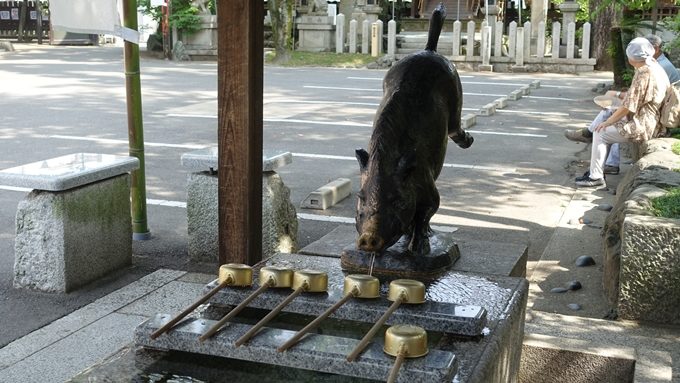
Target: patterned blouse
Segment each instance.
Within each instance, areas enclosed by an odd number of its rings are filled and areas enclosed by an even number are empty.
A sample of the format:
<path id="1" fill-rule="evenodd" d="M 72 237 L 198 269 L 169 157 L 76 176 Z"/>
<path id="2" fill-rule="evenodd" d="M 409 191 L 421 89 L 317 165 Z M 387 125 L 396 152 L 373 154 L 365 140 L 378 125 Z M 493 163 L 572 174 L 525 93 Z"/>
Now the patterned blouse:
<path id="1" fill-rule="evenodd" d="M 664 100 L 667 89 L 670 85 L 668 78 L 662 67 L 655 62 L 636 69 L 631 85 L 622 103 L 630 112 L 627 117 L 617 121 L 614 125 L 622 136 L 634 142 L 646 141 L 653 138 L 663 130 L 660 121 L 660 107 Z"/>

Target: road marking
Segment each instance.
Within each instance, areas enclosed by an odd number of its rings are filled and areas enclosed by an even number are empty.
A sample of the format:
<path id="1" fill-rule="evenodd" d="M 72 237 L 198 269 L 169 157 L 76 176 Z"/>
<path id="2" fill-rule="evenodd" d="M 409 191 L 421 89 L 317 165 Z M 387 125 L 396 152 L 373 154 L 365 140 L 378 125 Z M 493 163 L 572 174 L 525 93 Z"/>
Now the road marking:
<path id="1" fill-rule="evenodd" d="M 355 218 L 342 217 L 338 216 L 331 216 L 321 215 L 302 213 L 297 213 L 297 217 L 300 219 L 328 222 L 351 224 L 356 224 Z M 452 233 L 458 230 L 458 227 L 451 226 L 431 225 L 431 228 L 440 232 Z"/>
<path id="2" fill-rule="evenodd" d="M 128 140 L 111 139 L 107 139 L 94 137 L 80 137 L 76 136 L 54 135 L 48 135 L 44 137 L 71 140 L 89 141 L 101 143 L 112 144 L 129 144 Z M 172 144 L 166 143 L 144 142 L 144 145 L 150 147 L 167 147 L 172 148 L 195 149 L 202 149 L 206 147 L 206 145 L 194 144 Z"/>
<path id="3" fill-rule="evenodd" d="M 348 76 L 347 79 L 360 80 L 375 80 L 382 81 L 383 79 L 384 78 L 366 77 L 360 77 Z M 473 76 L 459 75 L 460 78 L 473 78 L 476 76 Z"/>
<path id="4" fill-rule="evenodd" d="M 502 132 L 486 131 L 482 131 L 468 130 L 466 131 L 470 133 L 482 134 L 497 135 L 514 136 L 527 137 L 542 138 L 546 138 L 549 136 L 540 134 L 522 133 Z"/>
<path id="5" fill-rule="evenodd" d="M 355 102 L 333 101 L 307 100 L 280 99 L 282 100 L 274 100 L 266 101 L 265 104 L 275 103 L 298 104 L 330 104 L 335 105 L 339 104 L 346 105 L 375 106 L 379 106 L 379 103 L 369 103 Z"/>
<path id="6" fill-rule="evenodd" d="M 0 189 L 4 190 L 22 192 L 29 192 L 34 189 L 28 188 L 17 187 L 2 185 L 0 185 Z"/>
<path id="7" fill-rule="evenodd" d="M 516 110 L 500 109 L 496 109 L 496 113 L 500 113 L 521 114 L 529 114 L 542 115 L 563 116 L 569 116 L 569 113 L 555 112 L 546 112 L 526 111 Z"/>
<path id="8" fill-rule="evenodd" d="M 550 100 L 570 101 L 584 101 L 581 99 L 577 99 L 558 97 L 536 96 L 522 96 L 525 98 L 541 99 Z"/>
<path id="9" fill-rule="evenodd" d="M 368 88 L 361 88 L 341 87 L 319 86 L 307 85 L 303 85 L 304 88 L 318 89 L 341 90 L 359 91 L 378 92 L 382 92 L 382 89 Z M 504 97 L 508 94 L 492 94 L 472 93 L 464 92 L 463 95 L 479 96 L 500 97 Z"/>
<path id="10" fill-rule="evenodd" d="M 338 122 L 330 121 L 314 121 L 310 120 L 290 119 L 263 118 L 263 122 L 272 122 L 295 123 L 307 124 L 322 125 L 333 125 L 361 127 L 372 127 L 372 124 L 363 123 L 348 121 L 342 121 Z"/>
<path id="11" fill-rule="evenodd" d="M 176 201 L 163 200 L 153 199 L 147 199 L 146 201 L 148 205 L 164 206 L 181 208 L 185 208 L 187 207 L 187 203 L 186 202 Z"/>
<path id="12" fill-rule="evenodd" d="M 517 172 L 515 168 L 504 168 L 475 165 L 464 164 L 444 163 L 442 167 L 453 168 L 458 168 L 476 170 L 494 171 L 506 173 L 515 173 Z M 346 156 L 331 155 L 308 153 L 300 153 L 294 152 L 291 154 L 296 157 L 319 159 L 326 159 L 341 160 L 356 161 L 356 157 Z"/>

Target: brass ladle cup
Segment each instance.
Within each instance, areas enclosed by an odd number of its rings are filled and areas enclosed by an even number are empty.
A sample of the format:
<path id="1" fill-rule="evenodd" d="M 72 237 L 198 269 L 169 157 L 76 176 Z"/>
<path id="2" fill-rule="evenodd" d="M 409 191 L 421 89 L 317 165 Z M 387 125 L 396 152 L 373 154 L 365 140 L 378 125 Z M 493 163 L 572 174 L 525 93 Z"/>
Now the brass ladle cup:
<path id="1" fill-rule="evenodd" d="M 267 289 L 270 288 L 289 288 L 292 286 L 293 276 L 293 270 L 286 268 L 274 266 L 267 266 L 260 269 L 259 278 L 260 287 L 243 300 L 240 304 L 235 307 L 204 334 L 198 338 L 202 342 L 214 335 L 223 325 L 234 317 L 246 307 L 253 300 Z"/>
<path id="2" fill-rule="evenodd" d="M 385 313 L 381 316 L 351 353 L 347 357 L 347 361 L 351 362 L 355 360 L 358 356 L 365 348 L 380 328 L 394 311 L 403 303 L 416 304 L 420 304 L 425 302 L 425 288 L 424 284 L 416 280 L 404 279 L 397 279 L 390 283 L 388 294 L 388 299 L 393 302 Z"/>
<path id="3" fill-rule="evenodd" d="M 278 348 L 277 351 L 282 352 L 294 345 L 305 335 L 317 327 L 324 320 L 333 313 L 351 298 L 360 298 L 367 299 L 379 297 L 380 283 L 378 278 L 369 275 L 361 274 L 353 274 L 344 278 L 344 296 L 336 303 L 302 329 L 297 332 L 292 338 Z"/>
<path id="4" fill-rule="evenodd" d="M 411 325 L 396 325 L 387 329 L 385 336 L 385 341 L 383 351 L 389 355 L 397 357 L 387 379 L 387 383 L 395 383 L 400 368 L 403 363 L 405 358 L 415 358 L 424 356 L 428 353 L 427 342 L 427 333 L 423 328 Z"/>
<path id="5" fill-rule="evenodd" d="M 244 264 L 231 263 L 220 266 L 218 277 L 219 284 L 205 295 L 153 333 L 150 335 L 151 339 L 154 339 L 168 331 L 178 322 L 210 298 L 220 290 L 228 286 L 239 286 L 244 287 L 252 285 L 252 268 Z"/>
<path id="6" fill-rule="evenodd" d="M 277 315 L 282 309 L 303 292 L 327 292 L 328 278 L 327 273 L 319 271 L 306 269 L 304 270 L 296 271 L 293 276 L 293 281 L 292 288 L 295 290 L 285 299 L 241 337 L 233 344 L 237 347 L 242 345 L 255 335 L 257 331 Z"/>

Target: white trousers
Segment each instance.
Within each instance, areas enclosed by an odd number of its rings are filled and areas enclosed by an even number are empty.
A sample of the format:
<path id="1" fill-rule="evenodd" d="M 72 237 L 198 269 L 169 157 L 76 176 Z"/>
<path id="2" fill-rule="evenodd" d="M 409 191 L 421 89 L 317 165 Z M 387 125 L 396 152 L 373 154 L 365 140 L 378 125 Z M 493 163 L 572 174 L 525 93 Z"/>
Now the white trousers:
<path id="1" fill-rule="evenodd" d="M 603 179 L 603 166 L 607 157 L 607 154 L 609 145 L 616 143 L 624 143 L 629 141 L 628 139 L 620 135 L 617 129 L 612 125 L 611 125 L 600 131 L 593 132 L 593 140 L 591 150 L 590 175 L 591 179 Z"/>
<path id="2" fill-rule="evenodd" d="M 619 145 L 617 143 L 613 144 L 612 143 L 605 165 L 619 167 L 620 161 Z M 614 110 L 609 108 L 606 108 L 601 110 L 591 124 L 588 129 L 592 133 L 596 127 L 607 119 L 613 114 Z"/>

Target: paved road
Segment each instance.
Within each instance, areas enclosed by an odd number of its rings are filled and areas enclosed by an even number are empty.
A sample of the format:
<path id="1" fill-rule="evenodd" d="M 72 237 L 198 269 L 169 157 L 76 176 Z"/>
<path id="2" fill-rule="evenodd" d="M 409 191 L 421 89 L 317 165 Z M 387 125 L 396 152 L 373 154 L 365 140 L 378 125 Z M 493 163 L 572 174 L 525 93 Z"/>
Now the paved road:
<path id="1" fill-rule="evenodd" d="M 507 74 L 460 72 L 464 90 L 464 113 L 475 113 L 480 107 L 538 78 L 543 86 L 490 117 L 477 117 L 477 124 L 470 129 L 476 140 L 472 148 L 464 150 L 449 144 L 445 167 L 438 182 L 442 204 L 432 223 L 459 227 L 458 234 L 471 238 L 530 244 L 530 262 L 539 259 L 574 190 L 567 167 L 584 145 L 567 145 L 561 134 L 564 128 L 584 127 L 595 111 L 590 87 L 607 79 L 606 74 L 581 75 Z M 142 62 L 144 126 L 146 146 L 148 214 L 152 240 L 134 243 L 135 267 L 67 295 L 52 295 L 12 289 L 14 214 L 26 191 L 0 186 L 0 317 L 5 328 L 0 334 L 1 346 L 159 267 L 211 271 L 204 266 L 186 264 L 186 170 L 180 167 L 180 157 L 183 152 L 216 144 L 216 62 L 172 62 L 145 58 Z M 26 45 L 11 53 L 0 53 L 0 169 L 80 151 L 127 155 L 127 134 L 122 49 L 118 47 L 41 47 Z M 374 113 L 381 96 L 381 81 L 385 71 L 266 67 L 265 72 L 264 151 L 289 151 L 295 154 L 293 164 L 280 170 L 296 207 L 313 190 L 337 178 L 350 178 L 355 193 L 358 187 L 358 169 L 353 149 L 367 145 Z M 351 198 L 326 211 L 297 210 L 310 215 L 300 220 L 300 243 L 302 247 L 336 227 L 335 217 L 352 219 L 355 201 Z"/>

